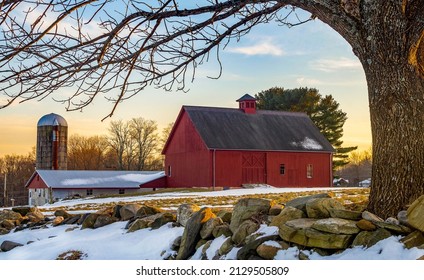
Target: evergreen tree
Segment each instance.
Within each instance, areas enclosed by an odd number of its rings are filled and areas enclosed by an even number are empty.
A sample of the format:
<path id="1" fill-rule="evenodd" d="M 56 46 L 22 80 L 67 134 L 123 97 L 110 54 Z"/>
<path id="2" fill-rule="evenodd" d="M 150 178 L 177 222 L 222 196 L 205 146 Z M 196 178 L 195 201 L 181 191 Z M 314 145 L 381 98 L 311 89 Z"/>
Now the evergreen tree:
<path id="1" fill-rule="evenodd" d="M 347 119 L 347 114 L 339 108 L 339 103 L 330 95 L 322 96 L 316 88 L 304 88 L 286 89 L 279 87 L 274 87 L 254 95 L 257 99 L 257 106 L 259 109 L 270 110 L 305 112 L 311 119 L 321 132 L 328 140 L 332 145 L 336 151 L 333 158 L 333 168 L 337 169 L 349 163 L 349 158 L 348 153 L 358 148 L 356 147 L 342 147 L 343 142 L 341 139 L 343 135 L 343 128 L 344 124 Z"/>

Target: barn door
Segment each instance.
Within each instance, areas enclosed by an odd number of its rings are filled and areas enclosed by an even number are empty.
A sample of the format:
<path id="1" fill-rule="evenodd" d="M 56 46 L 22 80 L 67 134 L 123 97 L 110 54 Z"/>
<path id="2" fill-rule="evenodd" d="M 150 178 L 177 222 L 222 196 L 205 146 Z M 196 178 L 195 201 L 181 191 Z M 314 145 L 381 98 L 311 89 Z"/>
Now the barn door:
<path id="1" fill-rule="evenodd" d="M 242 184 L 251 184 L 266 183 L 266 153 L 243 153 L 242 158 Z"/>

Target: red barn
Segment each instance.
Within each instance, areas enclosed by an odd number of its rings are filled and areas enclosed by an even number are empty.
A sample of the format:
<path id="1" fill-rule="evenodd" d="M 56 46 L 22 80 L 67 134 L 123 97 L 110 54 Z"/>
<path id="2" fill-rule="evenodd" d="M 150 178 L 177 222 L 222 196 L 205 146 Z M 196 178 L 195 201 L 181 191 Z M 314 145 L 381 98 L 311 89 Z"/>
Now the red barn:
<path id="1" fill-rule="evenodd" d="M 328 187 L 332 185 L 332 155 L 334 151 L 331 145 L 306 114 L 302 113 L 256 110 L 256 99 L 247 94 L 238 100 L 240 109 L 190 106 L 183 106 L 162 152 L 165 156 L 165 169 L 168 187 L 239 187 L 245 184 L 267 184 L 278 187 Z"/>

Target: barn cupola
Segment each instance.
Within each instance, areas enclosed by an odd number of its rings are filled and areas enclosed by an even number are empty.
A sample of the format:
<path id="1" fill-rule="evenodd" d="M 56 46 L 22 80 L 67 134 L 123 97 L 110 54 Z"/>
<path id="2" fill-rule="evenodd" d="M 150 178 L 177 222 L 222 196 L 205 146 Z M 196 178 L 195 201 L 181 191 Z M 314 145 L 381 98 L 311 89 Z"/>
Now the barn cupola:
<path id="1" fill-rule="evenodd" d="M 256 112 L 256 98 L 255 98 L 248 94 L 246 94 L 237 100 L 235 101 L 239 102 L 239 109 L 243 110 L 245 113 L 250 114 L 255 114 Z"/>

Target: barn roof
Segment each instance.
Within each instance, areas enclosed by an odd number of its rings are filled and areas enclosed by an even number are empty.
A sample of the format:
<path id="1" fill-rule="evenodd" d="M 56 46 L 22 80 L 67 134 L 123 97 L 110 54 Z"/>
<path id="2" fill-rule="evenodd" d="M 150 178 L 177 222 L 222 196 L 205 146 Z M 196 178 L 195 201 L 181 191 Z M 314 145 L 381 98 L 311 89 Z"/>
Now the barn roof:
<path id="1" fill-rule="evenodd" d="M 99 189 L 116 188 L 135 189 L 139 188 L 140 184 L 144 184 L 154 180 L 165 176 L 164 171 L 97 171 L 75 170 L 36 170 L 26 185 L 27 187 L 37 173 L 48 187 L 66 189 L 79 189 L 83 188 L 90 189 Z"/>
<path id="2" fill-rule="evenodd" d="M 260 110 L 257 110 L 255 114 L 245 114 L 242 110 L 230 108 L 219 108 L 192 106 L 184 106 L 183 109 L 188 115 L 206 145 L 209 149 L 248 150 L 281 151 L 307 151 L 334 152 L 333 148 L 326 138 L 322 135 L 318 129 L 307 115 L 303 113 Z"/>

